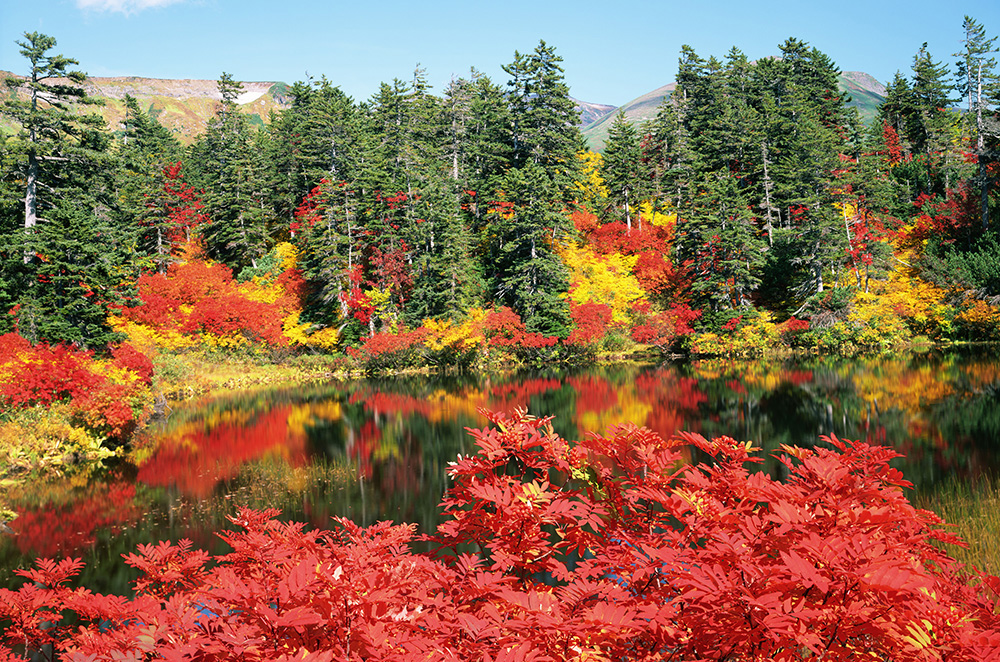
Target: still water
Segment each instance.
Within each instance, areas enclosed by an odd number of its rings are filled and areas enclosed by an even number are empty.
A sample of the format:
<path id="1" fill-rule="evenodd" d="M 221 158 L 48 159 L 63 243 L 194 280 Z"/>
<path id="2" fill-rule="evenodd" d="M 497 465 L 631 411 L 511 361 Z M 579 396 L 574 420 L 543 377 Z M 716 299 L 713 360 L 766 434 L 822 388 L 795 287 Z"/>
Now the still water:
<path id="1" fill-rule="evenodd" d="M 628 421 L 667 435 L 683 430 L 754 441 L 768 452 L 781 444 L 814 445 L 824 434 L 888 445 L 906 455 L 895 463 L 920 492 L 948 482 L 996 474 L 1000 464 L 1000 360 L 992 350 L 856 360 L 821 358 L 783 362 L 699 362 L 658 366 L 614 365 L 579 371 L 497 376 L 426 377 L 342 382 L 265 391 L 179 404 L 152 426 L 129 461 L 72 478 L 25 486 L 9 496 L 21 515 L 13 524 L 15 535 L 0 536 L 0 586 L 19 586 L 12 569 L 29 565 L 35 556 L 79 556 L 87 563 L 81 583 L 99 592 L 126 593 L 135 574 L 120 558 L 141 543 L 187 538 L 217 554 L 225 550 L 214 534 L 239 505 L 279 508 L 284 517 L 326 528 L 337 515 L 365 525 L 384 519 L 416 523 L 426 532 L 438 523 L 438 503 L 446 487 L 445 468 L 456 455 L 476 450 L 465 428 L 486 425 L 479 408 L 508 411 L 520 406 L 537 415 L 553 416 L 554 429 L 569 440 Z M 763 468 L 776 471 L 773 459 Z"/>

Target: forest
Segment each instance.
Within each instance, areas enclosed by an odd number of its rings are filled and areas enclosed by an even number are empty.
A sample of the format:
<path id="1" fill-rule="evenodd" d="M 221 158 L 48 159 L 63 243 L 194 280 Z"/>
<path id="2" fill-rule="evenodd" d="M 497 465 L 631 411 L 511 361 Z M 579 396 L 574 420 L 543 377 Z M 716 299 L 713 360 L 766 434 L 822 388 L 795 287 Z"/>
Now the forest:
<path id="1" fill-rule="evenodd" d="M 184 147 L 130 96 L 123 125 L 105 127 L 90 109 L 75 60 L 54 53 L 55 39 L 33 32 L 20 40 L 27 76 L 10 79 L 2 111 L 21 128 L 2 142 L 0 309 L 0 328 L 29 340 L 98 351 L 142 331 L 164 344 L 213 343 L 349 352 L 362 360 L 416 346 L 471 344 L 477 336 L 499 334 L 551 359 L 636 343 L 699 353 L 756 352 L 777 344 L 830 351 L 875 350 L 914 341 L 996 340 L 1000 283 L 995 217 L 998 82 L 993 37 L 968 17 L 954 72 L 922 47 L 909 75 L 897 74 L 873 123 L 865 127 L 836 85 L 837 66 L 820 51 L 792 37 L 778 47 L 781 56 L 751 63 L 736 47 L 720 59 L 681 49 L 674 91 L 654 117 L 639 126 L 617 117 L 602 155 L 585 149 L 559 55 L 545 41 L 502 68 L 510 78 L 501 85 L 474 71 L 435 96 L 418 68 L 409 81 L 393 80 L 366 102 L 353 101 L 325 78 L 292 84 L 290 106 L 255 128 L 235 105 L 241 84 L 222 73 L 216 115 L 194 143 Z"/>

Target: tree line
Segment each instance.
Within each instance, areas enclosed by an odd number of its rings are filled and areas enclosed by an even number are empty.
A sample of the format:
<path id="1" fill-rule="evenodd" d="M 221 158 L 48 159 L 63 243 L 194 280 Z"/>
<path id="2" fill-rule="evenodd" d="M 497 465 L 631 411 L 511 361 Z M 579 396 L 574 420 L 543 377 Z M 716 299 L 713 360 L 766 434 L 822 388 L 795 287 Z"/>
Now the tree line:
<path id="1" fill-rule="evenodd" d="M 573 226 L 571 211 L 585 209 L 627 235 L 644 233 L 642 210 L 677 216 L 672 239 L 661 247 L 674 265 L 670 286 L 657 289 L 660 307 L 683 301 L 703 311 L 703 324 L 720 326 L 745 310 L 765 309 L 784 316 L 818 314 L 832 288 L 866 289 L 893 268 L 892 235 L 930 209 L 937 228 L 921 258 L 927 276 L 979 289 L 984 296 L 1000 294 L 991 225 L 998 136 L 996 49 L 984 27 L 968 16 L 954 76 L 922 46 L 909 75 L 897 74 L 874 121 L 866 127 L 837 85 L 838 68 L 828 56 L 794 37 L 779 45 L 780 56 L 752 62 L 735 47 L 721 60 L 681 48 L 675 89 L 654 118 L 638 126 L 617 116 L 602 157 L 587 153 L 559 55 L 544 41 L 503 67 L 508 80 L 501 84 L 474 70 L 433 94 L 420 67 L 408 79 L 384 83 L 369 100 L 356 102 L 325 77 L 296 82 L 289 89 L 290 104 L 256 128 L 237 107 L 242 85 L 224 72 L 217 83 L 221 100 L 204 133 L 185 147 L 131 96 L 122 126 L 109 128 L 91 108 L 76 61 L 53 53 L 55 38 L 30 32 L 17 42 L 28 64 L 28 75 L 10 79 L 2 110 L 19 128 L 0 143 L 0 310 L 0 331 L 16 330 L 30 340 L 64 341 L 97 349 L 115 337 L 106 322 L 109 309 L 130 302 L 139 273 L 167 270 L 185 243 L 197 237 L 207 254 L 246 279 L 272 269 L 276 242 L 293 243 L 308 287 L 302 319 L 340 330 L 347 343 L 380 330 L 417 327 L 425 319 L 460 319 L 474 306 L 504 305 L 518 313 L 529 331 L 564 338 L 573 330 L 567 295 L 571 281 L 559 248 L 588 238 Z"/>

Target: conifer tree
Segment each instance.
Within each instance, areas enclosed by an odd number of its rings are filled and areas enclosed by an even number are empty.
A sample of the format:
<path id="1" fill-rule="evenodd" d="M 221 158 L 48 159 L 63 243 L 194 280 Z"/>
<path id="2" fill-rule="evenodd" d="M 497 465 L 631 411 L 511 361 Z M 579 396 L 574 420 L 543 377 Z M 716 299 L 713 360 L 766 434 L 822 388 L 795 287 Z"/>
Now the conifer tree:
<path id="1" fill-rule="evenodd" d="M 217 83 L 221 99 L 215 117 L 210 121 L 205 134 L 192 147 L 192 182 L 204 191 L 206 212 L 209 220 L 203 231 L 206 247 L 210 256 L 223 262 L 238 271 L 247 266 L 255 268 L 258 260 L 270 250 L 270 225 L 272 220 L 268 215 L 259 213 L 262 204 L 256 198 L 266 185 L 259 179 L 265 174 L 258 165 L 253 164 L 253 140 L 246 116 L 239 111 L 237 100 L 244 87 L 229 74 L 224 72 Z"/>
<path id="2" fill-rule="evenodd" d="M 953 55 L 959 58 L 957 62 L 956 91 L 967 100 L 967 118 L 976 120 L 971 125 L 971 132 L 974 137 L 975 149 L 978 161 L 978 174 L 976 181 L 980 189 L 980 215 L 982 228 L 987 229 L 989 222 L 989 203 L 990 181 L 987 173 L 988 163 L 997 159 L 986 151 L 987 138 L 994 140 L 1000 135 L 1000 129 L 995 122 L 984 121 L 990 119 L 990 107 L 994 108 L 1000 98 L 1000 76 L 996 70 L 997 60 L 992 54 L 1000 51 L 995 45 L 997 37 L 988 37 L 984 26 L 966 14 L 963 23 L 963 49 Z"/>
<path id="3" fill-rule="evenodd" d="M 98 350 L 116 337 L 106 324 L 108 306 L 121 300 L 119 287 L 130 244 L 121 227 L 110 152 L 111 141 L 103 121 L 97 114 L 74 112 L 73 104 L 93 103 L 81 86 L 86 74 L 68 68 L 77 61 L 48 52 L 57 44 L 54 38 L 38 33 L 25 33 L 25 40 L 17 42 L 29 64 L 29 76 L 5 81 L 13 94 L 3 103 L 3 112 L 20 126 L 19 134 L 7 139 L 4 157 L 13 168 L 4 172 L 20 177 L 23 214 L 17 215 L 21 228 L 5 227 L 9 239 L 2 254 L 4 291 L 0 303 L 14 304 L 13 315 L 7 316 L 30 341 L 70 342 Z"/>
<path id="4" fill-rule="evenodd" d="M 645 188 L 641 173 L 641 165 L 642 152 L 638 134 L 634 125 L 625 117 L 624 113 L 619 112 L 611 126 L 608 140 L 603 155 L 601 175 L 609 192 L 609 200 L 616 210 L 623 210 L 628 232 L 632 230 L 632 216 L 645 194 Z"/>
<path id="5" fill-rule="evenodd" d="M 98 103 L 87 95 L 82 85 L 86 77 L 82 71 L 70 69 L 78 61 L 48 52 L 57 45 L 54 38 L 38 32 L 24 33 L 25 41 L 16 41 L 21 53 L 29 62 L 29 72 L 25 78 L 5 78 L 5 85 L 13 94 L 3 102 L 2 113 L 14 120 L 20 128 L 15 144 L 21 157 L 17 165 L 24 185 L 23 199 L 24 205 L 23 226 L 28 233 L 39 222 L 39 215 L 57 203 L 61 172 L 68 160 L 81 151 L 80 136 L 85 130 L 103 126 L 103 122 L 96 114 L 78 114 L 71 106 L 78 104 Z M 26 253 L 25 260 L 31 259 Z"/>

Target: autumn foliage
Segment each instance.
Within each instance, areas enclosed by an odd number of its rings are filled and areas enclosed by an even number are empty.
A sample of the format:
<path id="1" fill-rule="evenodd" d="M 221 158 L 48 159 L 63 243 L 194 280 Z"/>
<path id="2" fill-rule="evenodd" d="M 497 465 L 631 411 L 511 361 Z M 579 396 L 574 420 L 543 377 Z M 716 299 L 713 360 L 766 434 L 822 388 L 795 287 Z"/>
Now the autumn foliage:
<path id="1" fill-rule="evenodd" d="M 150 387 L 154 368 L 148 358 L 126 342 L 112 348 L 108 359 L 96 359 L 92 351 L 79 350 L 64 344 L 51 345 L 44 343 L 33 345 L 19 335 L 12 333 L 0 336 L 0 406 L 15 408 L 48 405 L 64 401 L 70 404 L 74 421 L 103 436 L 120 440 L 126 438 L 142 421 L 151 399 Z"/>
<path id="2" fill-rule="evenodd" d="M 49 646 L 65 659 L 135 659 L 152 655 L 162 659 L 327 660 L 757 660 L 848 659 L 985 661 L 1000 659 L 999 579 L 964 571 L 932 542 L 956 543 L 933 514 L 913 508 L 902 493 L 907 483 L 888 463 L 895 454 L 887 448 L 831 438 L 814 450 L 786 447 L 777 456 L 789 476 L 780 482 L 752 468 L 760 460 L 749 443 L 686 434 L 669 440 L 631 425 L 571 445 L 556 435 L 547 421 L 517 412 L 510 417 L 489 413 L 493 427 L 472 432 L 480 450 L 451 464 L 452 486 L 442 503 L 447 520 L 427 539 L 436 547 L 431 553 L 413 553 L 414 526 L 384 522 L 365 529 L 338 517 L 332 531 L 306 530 L 302 524 L 279 522 L 276 511 L 241 511 L 232 519 L 242 530 L 219 534 L 234 550 L 212 559 L 186 541 L 142 546 L 125 561 L 140 571 L 135 598 L 97 595 L 69 585 L 81 562 L 40 560 L 19 591 L 0 590 L 3 642 L 17 653 L 31 654 Z M 710 459 L 694 466 L 681 461 L 688 452 Z"/>

